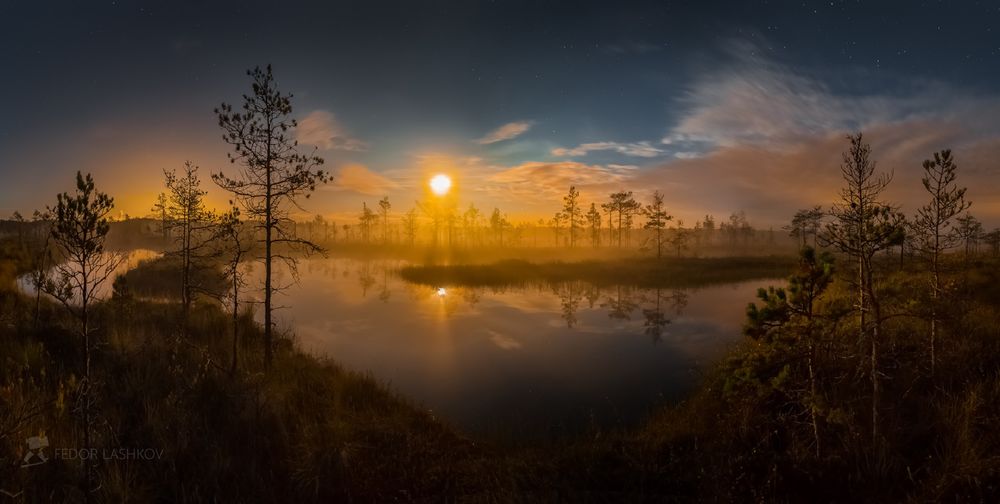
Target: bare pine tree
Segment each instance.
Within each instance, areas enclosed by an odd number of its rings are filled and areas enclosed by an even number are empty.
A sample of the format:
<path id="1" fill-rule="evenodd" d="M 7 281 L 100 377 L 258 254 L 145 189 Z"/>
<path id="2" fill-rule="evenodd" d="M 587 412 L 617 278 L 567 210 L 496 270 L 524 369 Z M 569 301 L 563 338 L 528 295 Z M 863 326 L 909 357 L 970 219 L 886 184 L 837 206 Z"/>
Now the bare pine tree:
<path id="1" fill-rule="evenodd" d="M 157 198 L 151 210 L 155 219 L 159 219 L 159 232 L 164 243 L 166 243 L 168 236 L 168 210 L 169 206 L 167 194 L 162 192 L 157 195 Z"/>
<path id="2" fill-rule="evenodd" d="M 901 221 L 901 215 L 891 206 L 881 201 L 881 195 L 892 179 L 892 174 L 876 174 L 876 163 L 871 158 L 871 146 L 863 141 L 862 133 L 847 137 L 851 148 L 842 156 L 841 173 L 846 185 L 841 191 L 841 201 L 833 206 L 830 212 L 833 220 L 827 224 L 821 237 L 824 244 L 832 246 L 851 257 L 856 264 L 857 274 L 854 281 L 857 292 L 856 308 L 859 315 L 859 342 L 870 340 L 869 367 L 872 389 L 872 440 L 878 439 L 879 365 L 878 345 L 881 314 L 873 283 L 872 260 L 876 253 L 890 246 L 891 238 Z"/>
<path id="3" fill-rule="evenodd" d="M 168 191 L 166 209 L 166 227 L 169 235 L 174 237 L 176 248 L 166 254 L 178 258 L 181 263 L 181 297 L 185 337 L 189 331 L 190 310 L 195 292 L 204 292 L 204 287 L 195 281 L 195 272 L 204 265 L 205 260 L 216 255 L 219 251 L 213 244 L 215 238 L 217 220 L 215 215 L 205 207 L 204 198 L 207 193 L 201 186 L 197 167 L 188 160 L 179 176 L 176 171 L 164 171 L 165 183 Z"/>
<path id="4" fill-rule="evenodd" d="M 219 125 L 224 131 L 223 140 L 234 148 L 228 155 L 231 163 L 240 165 L 238 175 L 232 178 L 222 173 L 212 174 L 213 179 L 219 186 L 233 194 L 247 216 L 262 233 L 264 276 L 264 345 L 265 363 L 269 366 L 273 358 L 273 295 L 283 288 L 274 284 L 272 276 L 274 259 L 282 260 L 296 276 L 296 260 L 292 254 L 297 249 L 309 252 L 322 250 L 315 243 L 295 237 L 294 223 L 289 216 L 290 207 L 298 207 L 299 197 L 307 198 L 319 183 L 325 183 L 329 177 L 321 170 L 317 169 L 324 161 L 319 157 L 300 153 L 297 142 L 290 135 L 298 123 L 290 116 L 292 112 L 291 95 L 282 94 L 277 88 L 270 65 L 266 69 L 256 68 L 248 73 L 252 81 L 252 93 L 244 96 L 241 110 L 234 110 L 232 106 L 224 103 L 216 111 Z"/>
<path id="5" fill-rule="evenodd" d="M 91 308 L 98 298 L 100 288 L 123 262 L 125 255 L 105 250 L 106 237 L 110 229 L 109 217 L 113 207 L 113 199 L 104 193 L 96 191 L 91 174 L 84 176 L 77 171 L 75 194 L 63 193 L 58 195 L 56 207 L 48 209 L 53 217 L 51 237 L 65 261 L 55 267 L 55 278 L 46 283 L 46 292 L 58 299 L 79 322 L 79 333 L 83 341 L 84 355 L 84 371 L 78 394 L 83 423 L 84 448 L 88 450 L 92 447 L 92 423 L 91 412 L 94 399 L 91 366 L 92 345 Z M 88 502 L 94 487 L 94 473 L 91 461 L 84 457 L 84 478 L 82 484 Z"/>
<path id="6" fill-rule="evenodd" d="M 941 259 L 944 252 L 960 244 L 960 236 L 952 221 L 972 204 L 965 200 L 966 189 L 956 186 L 957 167 L 949 149 L 934 153 L 934 160 L 927 159 L 923 163 L 924 175 L 922 182 L 925 189 L 931 196 L 930 201 L 919 209 L 912 226 L 916 234 L 916 244 L 919 251 L 930 264 L 932 276 L 931 281 L 931 302 L 929 352 L 931 375 L 935 374 L 935 350 L 938 328 L 938 305 L 943 294 L 942 269 Z"/>
<path id="7" fill-rule="evenodd" d="M 666 211 L 664 204 L 664 195 L 659 191 L 654 191 L 651 203 L 645 206 L 644 211 L 647 220 L 643 227 L 646 229 L 651 229 L 655 231 L 656 252 L 657 258 L 661 258 L 664 241 L 664 231 L 669 221 L 674 218 Z"/>
<path id="8" fill-rule="evenodd" d="M 813 238 L 813 245 L 816 246 L 816 239 L 819 232 L 824 214 L 821 206 L 816 206 L 811 208 L 799 210 L 794 215 L 790 225 L 784 227 L 791 237 L 801 240 L 801 247 L 807 247 L 810 234 Z"/>
<path id="9" fill-rule="evenodd" d="M 404 233 L 411 247 L 415 244 L 415 243 L 418 226 L 417 218 L 418 218 L 417 208 L 412 208 L 403 216 L 403 223 Z"/>
<path id="10" fill-rule="evenodd" d="M 567 195 L 563 198 L 564 204 L 562 213 L 569 232 L 569 244 L 570 248 L 575 247 L 576 239 L 579 230 L 583 225 L 583 213 L 579 203 L 580 192 L 573 186 L 571 186 Z"/>
<path id="11" fill-rule="evenodd" d="M 240 217 L 240 212 L 238 208 L 234 208 L 220 217 L 217 236 L 224 240 L 224 247 L 227 253 L 224 275 L 230 284 L 227 303 L 230 307 L 232 319 L 232 348 L 230 368 L 230 375 L 235 375 L 238 368 L 239 328 L 240 303 L 240 293 L 246 284 L 244 272 L 241 267 L 246 257 L 249 253 L 252 236 L 247 236 L 246 227 Z"/>
<path id="12" fill-rule="evenodd" d="M 391 204 L 389 201 L 388 196 L 384 196 L 379 202 L 379 212 L 382 218 L 383 236 L 383 244 L 387 244 L 389 240 L 388 216 L 391 208 Z"/>
<path id="13" fill-rule="evenodd" d="M 590 228 L 591 241 L 592 247 L 596 248 L 600 246 L 600 236 L 602 221 L 601 213 L 596 209 L 596 204 L 592 203 L 589 210 L 586 215 L 587 222 Z"/>

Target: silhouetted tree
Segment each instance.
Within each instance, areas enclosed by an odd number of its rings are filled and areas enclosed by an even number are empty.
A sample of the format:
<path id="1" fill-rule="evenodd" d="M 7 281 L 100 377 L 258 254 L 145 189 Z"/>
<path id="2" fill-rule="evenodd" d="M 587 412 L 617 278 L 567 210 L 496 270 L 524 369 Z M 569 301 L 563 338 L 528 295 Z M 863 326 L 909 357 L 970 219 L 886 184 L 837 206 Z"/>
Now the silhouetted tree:
<path id="1" fill-rule="evenodd" d="M 625 234 L 625 246 L 627 247 L 631 245 L 631 233 L 634 223 L 636 217 L 642 213 L 643 206 L 631 196 L 632 194 L 630 190 L 627 198 L 622 202 L 621 211 L 624 215 L 623 221 Z"/>
<path id="2" fill-rule="evenodd" d="M 246 256 L 250 251 L 251 236 L 246 236 L 245 226 L 240 217 L 240 212 L 238 208 L 234 208 L 219 218 L 218 236 L 225 241 L 225 248 L 227 252 L 224 274 L 230 284 L 228 298 L 232 319 L 232 344 L 230 370 L 230 375 L 235 375 L 238 368 L 238 360 L 239 336 L 240 293 L 246 284 L 244 274 L 241 268 Z"/>
<path id="3" fill-rule="evenodd" d="M 957 168 L 950 150 L 944 150 L 933 154 L 933 160 L 929 159 L 923 162 L 924 175 L 921 181 L 925 189 L 930 195 L 930 201 L 918 210 L 912 226 L 916 235 L 916 247 L 931 265 L 931 302 L 929 352 L 931 371 L 933 376 L 935 368 L 935 349 L 938 327 L 938 305 L 943 294 L 942 268 L 941 257 L 946 251 L 959 243 L 960 237 L 952 221 L 972 204 L 965 200 L 966 189 L 958 187 L 955 182 L 957 177 Z"/>
<path id="4" fill-rule="evenodd" d="M 159 193 L 151 211 L 153 212 L 155 218 L 159 220 L 159 232 L 164 243 L 167 241 L 169 229 L 168 224 L 169 217 L 168 214 L 169 203 L 166 193 L 163 192 Z"/>
<path id="5" fill-rule="evenodd" d="M 702 223 L 701 231 L 704 235 L 706 245 L 711 245 L 715 233 L 716 227 L 715 221 L 714 217 L 710 215 L 706 215 Z"/>
<path id="6" fill-rule="evenodd" d="M 379 213 L 381 214 L 383 227 L 383 243 L 386 244 L 388 243 L 388 219 L 389 211 L 391 208 L 391 204 L 387 196 L 384 196 L 379 202 Z"/>
<path id="7" fill-rule="evenodd" d="M 36 210 L 33 215 L 33 224 L 38 231 L 42 232 L 41 238 L 35 240 L 35 245 L 31 255 L 31 271 L 28 276 L 35 291 L 34 325 L 37 329 L 40 323 L 41 295 L 45 287 L 48 276 L 48 268 L 52 264 L 51 235 L 51 212 L 40 212 Z"/>
<path id="8" fill-rule="evenodd" d="M 784 227 L 791 237 L 801 240 L 801 247 L 805 247 L 808 243 L 808 239 L 810 235 L 813 237 L 813 245 L 816 245 L 817 236 L 820 229 L 824 213 L 821 206 L 818 205 L 808 209 L 802 209 L 796 212 L 792 220 L 790 225 Z"/>
<path id="9" fill-rule="evenodd" d="M 418 227 L 417 216 L 417 208 L 412 208 L 403 216 L 403 226 L 405 235 L 410 245 L 413 246 L 415 242 Z"/>
<path id="10" fill-rule="evenodd" d="M 573 186 L 571 186 L 567 195 L 563 198 L 564 202 L 562 213 L 563 218 L 569 231 L 569 244 L 570 248 L 575 247 L 576 239 L 579 230 L 583 225 L 583 214 L 579 202 L 580 192 Z"/>
<path id="11" fill-rule="evenodd" d="M 595 204 L 591 203 L 590 209 L 585 216 L 590 229 L 590 234 L 592 247 L 596 248 L 600 246 L 601 218 L 601 214 L 597 209 Z"/>
<path id="12" fill-rule="evenodd" d="M 880 308 L 873 285 L 872 259 L 877 252 L 890 246 L 890 240 L 901 220 L 900 214 L 891 206 L 880 200 L 881 195 L 892 179 L 892 174 L 876 174 L 876 162 L 871 159 L 871 146 L 864 142 L 861 134 L 847 136 L 851 148 L 842 155 L 841 174 L 847 186 L 841 189 L 841 201 L 833 206 L 830 212 L 832 221 L 827 224 L 821 237 L 823 242 L 838 249 L 852 258 L 856 265 L 855 287 L 857 291 L 857 308 L 859 316 L 859 341 L 870 340 L 870 376 L 872 387 L 872 439 L 878 440 L 879 364 L 878 344 L 881 321 Z"/>
<path id="13" fill-rule="evenodd" d="M 504 242 L 503 239 L 503 235 L 504 231 L 509 225 L 506 215 L 502 214 L 498 208 L 495 208 L 491 215 L 490 222 L 490 226 L 494 234 L 495 240 L 499 247 L 503 247 Z"/>
<path id="14" fill-rule="evenodd" d="M 92 351 L 90 316 L 92 306 L 98 297 L 98 290 L 114 273 L 125 257 L 105 249 L 106 238 L 110 229 L 109 216 L 113 207 L 113 199 L 104 193 L 96 191 L 91 174 L 84 176 L 77 171 L 75 194 L 63 193 L 58 195 L 56 207 L 48 209 L 54 219 L 51 229 L 51 238 L 66 261 L 56 266 L 56 278 L 46 283 L 46 291 L 61 302 L 64 306 L 79 322 L 79 333 L 83 341 L 84 353 L 84 369 L 78 392 L 83 418 L 84 449 L 91 449 L 93 386 L 91 367 Z M 95 489 L 92 462 L 83 457 L 84 470 L 83 489 L 89 502 L 91 492 Z"/>
<path id="15" fill-rule="evenodd" d="M 468 208 L 463 214 L 462 219 L 463 231 L 466 237 L 466 239 L 470 244 L 473 243 L 478 242 L 477 235 L 478 228 L 481 215 L 479 209 L 474 206 L 471 202 Z"/>
<path id="16" fill-rule="evenodd" d="M 564 215 L 560 212 L 556 212 L 550 220 L 548 225 L 553 229 L 555 246 L 558 246 L 562 244 L 561 236 L 562 226 L 564 219 Z"/>
<path id="17" fill-rule="evenodd" d="M 12 220 L 14 221 L 18 236 L 18 248 L 23 250 L 24 246 L 24 224 L 25 220 L 22 214 L 18 211 L 14 211 L 12 214 Z"/>
<path id="18" fill-rule="evenodd" d="M 185 162 L 183 170 L 179 176 L 175 171 L 164 171 L 165 183 L 167 190 L 167 227 L 169 235 L 173 235 L 177 250 L 168 252 L 169 255 L 179 258 L 181 263 L 181 299 L 185 336 L 189 330 L 189 315 L 194 293 L 202 290 L 203 286 L 195 284 L 194 277 L 196 270 L 204 266 L 204 260 L 216 254 L 216 250 L 213 246 L 216 216 L 205 207 L 204 198 L 207 193 L 201 186 L 197 172 L 199 168 L 190 162 Z"/>
<path id="19" fill-rule="evenodd" d="M 652 202 L 644 207 L 644 213 L 647 219 L 643 227 L 654 231 L 657 258 L 661 258 L 664 239 L 664 231 L 668 223 L 673 217 L 668 213 L 664 207 L 664 195 L 658 190 L 652 194 Z"/>
<path id="20" fill-rule="evenodd" d="M 673 229 L 669 239 L 669 242 L 674 249 L 677 257 L 681 257 L 682 252 L 688 248 L 688 243 L 690 239 L 690 230 L 683 227 L 683 221 L 678 220 L 676 224 L 675 228 Z"/>
<path id="21" fill-rule="evenodd" d="M 807 245 L 801 248 L 798 269 L 790 278 L 788 288 L 760 288 L 757 295 L 762 302 L 761 307 L 751 302 L 747 309 L 747 321 L 743 332 L 755 340 L 770 346 L 790 345 L 792 354 L 797 353 L 795 346 L 804 344 L 810 390 L 808 402 L 816 456 L 821 456 L 821 441 L 818 425 L 818 407 L 821 402 L 818 391 L 815 366 L 816 352 L 820 337 L 817 327 L 817 301 L 833 281 L 834 263 L 832 255 L 826 252 L 819 254 L 811 247 Z M 782 341 L 790 335 L 792 341 Z"/>
<path id="22" fill-rule="evenodd" d="M 309 236 L 310 240 L 316 240 L 317 233 L 323 241 L 329 240 L 329 236 L 327 235 L 328 225 L 323 216 L 317 213 L 309 225 Z"/>
<path id="23" fill-rule="evenodd" d="M 988 233 L 984 234 L 983 238 L 985 243 L 990 247 L 991 254 L 995 257 L 1000 255 L 1000 228 L 994 229 Z"/>
<path id="24" fill-rule="evenodd" d="M 378 218 L 376 214 L 369 208 L 367 206 L 366 202 L 363 202 L 363 210 L 361 214 L 359 214 L 359 223 L 363 242 L 367 244 L 370 243 L 372 230 Z"/>
<path id="25" fill-rule="evenodd" d="M 288 216 L 288 206 L 298 206 L 298 197 L 308 197 L 318 184 L 328 181 L 327 174 L 315 168 L 323 163 L 323 159 L 314 155 L 304 155 L 299 152 L 297 143 L 288 132 L 298 126 L 292 114 L 291 95 L 282 94 L 277 88 L 270 65 L 263 69 L 257 68 L 247 72 L 252 81 L 252 94 L 243 96 L 242 110 L 234 111 L 231 105 L 224 103 L 216 110 L 219 126 L 224 130 L 223 141 L 233 146 L 234 151 L 228 154 L 231 164 L 241 164 L 238 177 L 231 178 L 222 173 L 212 174 L 213 179 L 219 186 L 233 194 L 245 211 L 247 216 L 263 233 L 264 256 L 264 336 L 263 340 L 266 366 L 270 366 L 273 352 L 273 294 L 279 289 L 273 284 L 272 271 L 274 258 L 281 260 L 295 273 L 297 262 L 291 255 L 275 253 L 274 246 L 304 249 L 308 252 L 322 250 L 317 245 L 294 236 L 294 224 Z"/>
<path id="26" fill-rule="evenodd" d="M 977 218 L 967 212 L 966 215 L 956 218 L 958 237 L 964 245 L 964 253 L 966 260 L 974 253 L 978 251 L 978 244 L 983 231 L 983 227 L 981 223 Z"/>
<path id="27" fill-rule="evenodd" d="M 633 195 L 631 191 L 622 191 L 613 193 L 609 197 L 609 202 L 602 204 L 602 208 L 609 213 L 609 227 L 613 221 L 610 217 L 614 214 L 617 224 L 617 245 L 620 249 L 625 242 L 625 229 L 631 229 L 632 221 L 634 215 L 642 209 L 641 205 L 633 199 Z"/>
<path id="28" fill-rule="evenodd" d="M 731 213 L 728 223 L 723 223 L 721 227 L 725 231 L 729 238 L 731 248 L 736 248 L 739 243 L 743 246 L 747 246 L 754 233 L 754 230 L 747 218 L 745 211 L 741 210 L 740 211 Z"/>

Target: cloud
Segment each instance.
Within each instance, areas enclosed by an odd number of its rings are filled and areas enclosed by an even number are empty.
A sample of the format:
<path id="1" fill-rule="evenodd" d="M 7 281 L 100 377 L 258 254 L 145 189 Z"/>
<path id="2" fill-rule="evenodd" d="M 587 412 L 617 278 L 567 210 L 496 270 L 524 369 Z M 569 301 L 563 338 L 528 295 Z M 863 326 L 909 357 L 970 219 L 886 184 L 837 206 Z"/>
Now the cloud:
<path id="1" fill-rule="evenodd" d="M 350 136 L 342 125 L 336 119 L 332 113 L 324 110 L 317 110 L 310 113 L 298 121 L 298 125 L 295 132 L 297 141 L 301 144 L 311 145 L 324 150 L 365 151 L 369 147 L 366 143 Z"/>
<path id="2" fill-rule="evenodd" d="M 776 146 L 751 143 L 720 147 L 697 157 L 673 159 L 661 165 L 644 168 L 636 178 L 634 185 L 662 189 L 674 213 L 689 221 L 709 213 L 723 218 L 733 211 L 746 210 L 752 221 L 765 228 L 769 225 L 779 226 L 787 221 L 796 209 L 818 204 L 826 206 L 837 200 L 839 188 L 843 186 L 839 169 L 842 152 L 847 149 L 846 131 L 821 134 Z M 1000 188 L 994 182 L 1000 171 L 994 160 L 1000 157 L 1000 136 L 981 136 L 962 122 L 930 119 L 913 119 L 880 124 L 869 124 L 864 131 L 866 141 L 871 143 L 878 170 L 894 173 L 894 179 L 884 195 L 885 199 L 911 214 L 928 199 L 920 182 L 922 161 L 940 149 L 953 148 L 959 167 L 958 184 L 969 187 L 968 197 L 974 202 L 971 212 L 994 223 L 1000 218 L 1000 206 L 988 203 L 1000 200 Z"/>
<path id="3" fill-rule="evenodd" d="M 476 143 L 486 145 L 515 138 L 527 132 L 534 124 L 532 121 L 518 121 L 505 124 L 496 129 L 479 139 L 475 140 Z"/>
<path id="4" fill-rule="evenodd" d="M 361 194 L 377 196 L 382 195 L 389 191 L 397 188 L 398 184 L 392 180 L 378 173 L 372 171 L 363 165 L 359 164 L 348 164 L 339 168 L 334 177 L 332 187 L 337 190 L 344 190 L 356 192 Z"/>
<path id="5" fill-rule="evenodd" d="M 664 150 L 653 146 L 649 142 L 644 141 L 635 143 L 599 142 L 581 144 L 573 148 L 558 148 L 552 149 L 551 154 L 554 156 L 567 157 L 574 157 L 583 156 L 593 151 L 612 151 L 629 156 L 650 158 L 659 156 L 663 154 Z"/>
<path id="6" fill-rule="evenodd" d="M 722 217 L 743 208 L 758 225 L 783 223 L 799 207 L 833 203 L 842 184 L 838 167 L 847 144 L 845 134 L 863 130 L 880 169 L 896 173 L 885 197 L 911 214 L 926 198 L 920 183 L 921 161 L 939 150 L 952 147 L 960 165 L 959 184 L 968 186 L 974 212 L 994 221 L 1000 217 L 1000 206 L 985 203 L 1000 200 L 1000 188 L 989 181 L 999 175 L 994 161 L 1000 153 L 1000 97 L 977 94 L 950 84 L 928 81 L 879 85 L 874 93 L 838 92 L 817 77 L 795 72 L 781 64 L 756 56 L 738 56 L 731 65 L 718 67 L 695 78 L 680 103 L 682 111 L 661 143 L 671 157 L 661 165 L 644 167 L 633 184 L 663 189 L 674 212 L 689 220 L 709 213 Z M 862 82 L 870 75 L 843 68 L 838 77 L 848 83 Z M 742 54 L 756 54 L 745 46 L 736 46 L 733 51 L 743 48 Z"/>
<path id="7" fill-rule="evenodd" d="M 501 169 L 487 176 L 479 190 L 499 199 L 505 199 L 527 209 L 549 206 L 568 190 L 569 186 L 575 186 L 584 194 L 602 193 L 611 188 L 617 188 L 639 173 L 637 167 L 630 165 L 605 165 L 587 164 L 569 161 L 557 162 L 542 162 L 530 161 L 515 166 Z"/>
<path id="8" fill-rule="evenodd" d="M 836 93 L 824 80 L 793 71 L 785 65 L 759 56 L 760 51 L 750 44 L 734 43 L 728 48 L 735 61 L 695 78 L 678 104 L 685 111 L 661 142 L 672 150 L 703 153 L 713 148 L 752 145 L 779 148 L 831 133 L 864 130 L 879 125 L 941 116 L 942 112 L 974 111 L 966 99 L 967 93 L 942 83 L 916 79 L 907 83 L 893 82 L 884 76 L 878 89 L 891 89 L 889 93 Z M 876 77 L 858 70 L 845 69 L 838 73 L 838 80 L 853 82 L 873 81 Z"/>

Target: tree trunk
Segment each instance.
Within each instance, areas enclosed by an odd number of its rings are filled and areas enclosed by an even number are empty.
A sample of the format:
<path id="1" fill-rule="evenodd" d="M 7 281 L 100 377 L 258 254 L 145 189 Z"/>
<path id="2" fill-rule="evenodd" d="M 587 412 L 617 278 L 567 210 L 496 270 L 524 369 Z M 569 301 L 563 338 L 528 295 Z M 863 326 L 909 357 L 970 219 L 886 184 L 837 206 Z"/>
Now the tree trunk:
<path id="1" fill-rule="evenodd" d="M 821 443 L 818 430 L 817 413 L 817 407 L 816 402 L 818 398 L 814 366 L 815 350 L 814 345 L 810 342 L 809 347 L 808 370 L 810 383 L 811 403 L 810 408 L 812 429 L 813 431 L 815 447 L 815 454 L 818 459 L 821 455 Z"/>
<path id="2" fill-rule="evenodd" d="M 265 290 L 264 309 L 265 313 L 264 348 L 265 367 L 270 368 L 273 359 L 272 308 L 272 229 L 273 225 L 272 216 L 272 176 L 271 167 L 267 166 L 266 174 L 265 221 Z M 267 155 L 270 160 L 270 143 Z"/>
<path id="3" fill-rule="evenodd" d="M 81 263 L 81 322 L 84 345 L 84 354 L 85 364 L 83 386 L 81 390 L 81 397 L 83 409 L 83 420 L 84 448 L 89 455 L 92 447 L 91 440 L 91 420 L 90 416 L 91 396 L 91 348 L 89 332 L 88 303 L 89 289 L 86 265 L 88 261 L 84 259 Z M 93 487 L 93 481 L 92 464 L 88 457 L 83 457 L 84 478 L 82 482 L 85 502 L 91 502 L 91 491 Z"/>
<path id="4" fill-rule="evenodd" d="M 233 330 L 232 351 L 232 357 L 230 373 L 231 376 L 235 376 L 237 370 L 238 360 L 239 316 L 238 306 L 239 308 L 238 296 L 238 274 L 234 266 L 233 275 L 233 315 L 232 326 Z"/>

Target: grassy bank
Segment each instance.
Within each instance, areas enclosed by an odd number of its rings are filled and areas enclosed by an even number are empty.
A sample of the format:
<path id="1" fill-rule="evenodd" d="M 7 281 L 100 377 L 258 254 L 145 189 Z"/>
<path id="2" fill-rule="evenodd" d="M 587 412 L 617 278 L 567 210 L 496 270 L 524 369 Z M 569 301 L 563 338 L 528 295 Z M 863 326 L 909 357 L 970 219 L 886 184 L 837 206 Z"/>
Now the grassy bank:
<path id="1" fill-rule="evenodd" d="M 948 281 L 956 288 L 944 312 L 936 373 L 931 376 L 926 361 L 926 325 L 914 295 L 926 286 L 926 273 L 889 264 L 878 293 L 888 314 L 883 325 L 881 435 L 872 440 L 865 342 L 857 339 L 848 274 L 838 277 L 817 304 L 816 392 L 809 392 L 807 362 L 799 325 L 777 326 L 764 338 L 749 338 L 706 374 L 700 388 L 682 403 L 659 411 L 634 430 L 588 432 L 573 439 L 500 446 L 470 438 L 376 381 L 297 350 L 290 338 L 282 340 L 272 369 L 263 369 L 259 328 L 248 314 L 241 319 L 240 371 L 230 375 L 230 317 L 214 302 L 202 300 L 193 310 L 190 335 L 182 336 L 180 307 L 170 302 L 145 302 L 139 294 L 172 273 L 163 260 L 143 265 L 96 310 L 99 343 L 96 359 L 96 447 L 162 449 L 155 461 L 104 460 L 98 465 L 100 501 L 177 502 L 427 502 L 606 501 L 811 502 L 994 502 L 1000 492 L 1000 328 L 1000 262 L 985 259 L 958 263 Z M 54 449 L 81 447 L 78 396 L 82 349 L 72 321 L 61 307 L 44 301 L 40 325 L 33 324 L 33 302 L 15 291 L 12 278 L 23 269 L 22 253 L 0 251 L 5 265 L 0 307 L 0 490 L 24 492 L 25 501 L 80 501 L 81 463 L 53 457 Z M 509 262 L 487 267 L 410 268 L 402 273 L 417 281 L 487 285 L 491 282 L 584 280 L 599 283 L 699 282 L 784 276 L 796 267 L 789 259 L 758 259 L 638 261 L 576 264 Z M 50 440 L 48 463 L 22 469 L 26 439 L 43 433 Z M 808 417 L 816 411 L 815 430 Z"/>
<path id="2" fill-rule="evenodd" d="M 285 339 L 270 370 L 264 371 L 260 354 L 260 331 L 248 315 L 241 320 L 241 366 L 235 375 L 228 373 L 231 348 L 229 315 L 212 303 L 199 303 L 193 311 L 190 335 L 182 336 L 179 307 L 171 303 L 141 301 L 126 290 L 117 289 L 114 297 L 96 306 L 98 350 L 95 357 L 95 447 L 102 449 L 128 448 L 162 450 L 155 460 L 101 460 L 97 466 L 101 488 L 94 493 L 98 501 L 227 502 L 374 502 L 464 498 L 502 500 L 518 487 L 505 457 L 477 444 L 368 377 L 344 370 L 332 362 L 304 355 Z M 0 292 L 3 321 L 0 334 L 0 488 L 31 501 L 80 501 L 81 462 L 54 457 L 55 449 L 82 448 L 77 398 L 82 356 L 81 340 L 73 331 L 74 323 L 59 305 L 43 301 L 41 324 L 33 325 L 29 300 L 14 290 L 12 279 L 20 270 L 15 256 L 7 253 L 3 263 L 12 266 Z M 49 440 L 48 463 L 21 468 L 28 438 L 42 434 Z M 140 273 L 128 286 L 143 290 Z M 153 271 L 164 266 L 155 262 L 147 265 Z"/>

